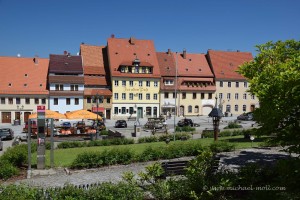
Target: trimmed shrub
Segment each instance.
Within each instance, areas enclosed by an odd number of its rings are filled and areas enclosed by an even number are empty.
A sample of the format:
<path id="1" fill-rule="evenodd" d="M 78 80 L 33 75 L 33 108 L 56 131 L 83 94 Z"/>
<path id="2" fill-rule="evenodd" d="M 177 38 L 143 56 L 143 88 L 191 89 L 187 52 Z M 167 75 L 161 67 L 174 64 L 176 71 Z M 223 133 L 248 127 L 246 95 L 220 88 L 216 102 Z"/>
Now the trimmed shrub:
<path id="1" fill-rule="evenodd" d="M 100 135 L 108 135 L 108 130 L 101 130 Z"/>
<path id="2" fill-rule="evenodd" d="M 5 160 L 12 164 L 13 166 L 20 167 L 24 165 L 27 161 L 28 157 L 28 147 L 26 144 L 23 144 L 12 147 L 9 147 L 5 153 L 1 156 L 1 161 Z"/>
<path id="3" fill-rule="evenodd" d="M 235 122 L 230 122 L 229 121 L 228 126 L 224 127 L 224 129 L 231 129 L 238 128 L 242 128 L 242 125 L 240 125 Z"/>
<path id="4" fill-rule="evenodd" d="M 204 138 L 213 138 L 214 136 L 214 130 L 212 130 L 206 129 L 208 130 L 203 130 L 202 133 L 201 137 Z"/>
<path id="5" fill-rule="evenodd" d="M 178 132 L 192 132 L 196 130 L 194 127 L 186 126 L 181 127 L 177 126 L 176 125 L 175 131 Z"/>
<path id="6" fill-rule="evenodd" d="M 138 138 L 138 143 L 147 143 L 158 142 L 159 141 L 158 137 L 154 136 L 149 136 L 151 137 L 142 137 Z"/>
<path id="7" fill-rule="evenodd" d="M 14 166 L 6 160 L 1 159 L 0 162 L 0 179 L 6 180 L 11 177 L 15 175 L 18 175 L 19 171 L 19 169 Z"/>
<path id="8" fill-rule="evenodd" d="M 67 141 L 66 142 L 62 142 L 57 145 L 57 148 L 62 149 L 71 148 L 75 148 L 82 147 L 86 146 L 85 142 L 75 141 L 70 141 L 72 142 Z"/>
<path id="9" fill-rule="evenodd" d="M 223 152 L 227 152 L 235 150 L 235 146 L 232 144 L 227 143 L 229 142 L 223 141 L 218 141 L 213 143 L 209 146 L 209 147 L 212 152 L 216 153 Z"/>

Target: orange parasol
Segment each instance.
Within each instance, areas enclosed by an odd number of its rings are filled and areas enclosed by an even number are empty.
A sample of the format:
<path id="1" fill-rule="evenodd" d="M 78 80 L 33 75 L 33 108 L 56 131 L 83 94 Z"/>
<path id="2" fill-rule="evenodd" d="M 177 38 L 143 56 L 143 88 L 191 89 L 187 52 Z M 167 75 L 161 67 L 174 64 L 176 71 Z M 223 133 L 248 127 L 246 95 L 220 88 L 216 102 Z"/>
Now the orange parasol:
<path id="1" fill-rule="evenodd" d="M 94 119 L 94 120 L 98 118 L 100 120 L 102 120 L 102 117 L 101 116 L 96 114 L 92 112 L 90 112 L 86 110 L 75 110 L 77 111 L 73 111 L 65 113 L 66 118 L 69 119 Z"/>
<path id="2" fill-rule="evenodd" d="M 65 115 L 55 111 L 49 110 L 45 110 L 45 118 L 61 119 L 65 119 L 66 117 Z M 29 115 L 29 119 L 36 119 L 37 117 L 37 113 L 34 113 Z"/>

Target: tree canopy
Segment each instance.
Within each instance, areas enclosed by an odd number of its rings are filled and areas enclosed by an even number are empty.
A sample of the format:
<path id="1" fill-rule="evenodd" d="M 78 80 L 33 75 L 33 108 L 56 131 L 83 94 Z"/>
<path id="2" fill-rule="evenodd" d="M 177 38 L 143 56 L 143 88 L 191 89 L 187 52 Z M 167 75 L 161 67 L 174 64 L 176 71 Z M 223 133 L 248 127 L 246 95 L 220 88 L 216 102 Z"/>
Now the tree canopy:
<path id="1" fill-rule="evenodd" d="M 300 41 L 290 40 L 285 41 L 269 42 L 268 43 L 256 46 L 258 53 L 254 60 L 244 64 L 239 68 L 238 72 L 248 79 L 250 83 L 250 88 L 249 92 L 255 95 L 259 98 L 260 106 L 254 113 L 256 121 L 261 125 L 260 132 L 264 134 L 271 134 L 275 135 L 274 140 L 282 145 L 289 147 L 290 152 L 295 152 L 300 153 L 300 81 Z"/>

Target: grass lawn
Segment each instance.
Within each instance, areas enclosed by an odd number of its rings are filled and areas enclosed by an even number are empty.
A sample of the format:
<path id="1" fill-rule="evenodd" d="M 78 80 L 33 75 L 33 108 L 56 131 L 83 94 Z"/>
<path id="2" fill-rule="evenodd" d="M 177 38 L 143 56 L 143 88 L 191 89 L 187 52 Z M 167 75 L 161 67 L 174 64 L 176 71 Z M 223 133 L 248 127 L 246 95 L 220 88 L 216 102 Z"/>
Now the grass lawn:
<path id="1" fill-rule="evenodd" d="M 136 144 L 126 145 L 108 146 L 104 146 L 86 147 L 80 148 L 58 149 L 54 149 L 54 163 L 55 167 L 69 167 L 78 154 L 85 152 L 92 152 L 90 151 L 99 152 L 115 148 L 129 148 L 133 151 L 138 153 L 143 151 L 146 147 L 150 146 L 155 148 L 158 147 L 166 146 L 166 142 L 155 142 L 153 143 L 148 143 Z M 269 137 L 262 137 L 258 139 L 255 139 L 253 143 L 248 139 L 244 139 L 243 136 L 235 136 L 231 137 L 225 137 L 219 138 L 220 142 L 224 140 L 230 143 L 235 144 L 236 149 L 240 149 L 252 147 L 257 147 L 265 141 Z M 208 146 L 214 142 L 212 138 L 202 138 L 204 139 L 199 139 L 183 141 L 170 141 L 174 144 L 179 143 L 199 143 L 203 146 Z M 46 150 L 46 166 L 50 167 L 50 150 Z M 35 165 L 37 161 L 37 156 L 35 152 L 32 156 L 32 164 Z"/>

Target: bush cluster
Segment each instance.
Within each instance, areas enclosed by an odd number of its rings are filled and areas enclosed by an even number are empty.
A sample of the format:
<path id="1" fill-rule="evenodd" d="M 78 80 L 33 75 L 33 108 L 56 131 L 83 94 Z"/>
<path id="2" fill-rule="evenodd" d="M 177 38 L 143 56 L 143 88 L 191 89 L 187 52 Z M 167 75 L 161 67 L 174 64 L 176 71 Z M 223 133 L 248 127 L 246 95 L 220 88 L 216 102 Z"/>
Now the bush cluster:
<path id="1" fill-rule="evenodd" d="M 58 144 L 57 148 L 61 149 L 72 148 L 87 147 L 98 146 L 102 146 L 119 145 L 134 144 L 134 139 L 128 138 L 115 138 L 113 139 L 99 140 L 95 140 L 87 142 L 83 141 L 71 141 L 62 142 L 59 144 Z"/>
<path id="2" fill-rule="evenodd" d="M 245 135 L 243 136 L 248 135 L 255 135 L 255 130 L 253 129 L 237 129 L 233 130 L 226 130 L 219 133 L 219 137 L 227 137 L 232 136 Z M 214 136 L 214 131 L 212 130 L 203 130 L 202 134 L 202 138 L 213 138 Z"/>
<path id="3" fill-rule="evenodd" d="M 167 137 L 170 141 L 174 139 L 174 135 L 172 134 L 162 134 L 164 135 L 154 136 L 145 137 L 141 137 L 138 139 L 138 143 L 146 143 L 157 142 L 166 141 Z M 191 134 L 187 133 L 176 133 L 175 136 L 175 140 L 187 140 L 191 138 Z"/>
<path id="4" fill-rule="evenodd" d="M 182 127 L 176 126 L 175 131 L 178 132 L 194 132 L 196 129 L 194 127 L 188 126 L 184 126 Z"/>
<path id="5" fill-rule="evenodd" d="M 231 129 L 238 128 L 242 128 L 242 125 L 240 125 L 235 122 L 229 122 L 227 126 L 223 128 L 226 129 Z"/>

